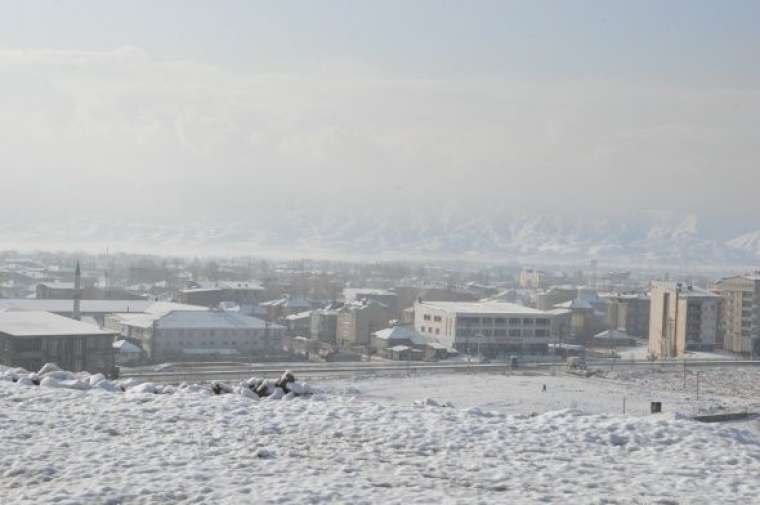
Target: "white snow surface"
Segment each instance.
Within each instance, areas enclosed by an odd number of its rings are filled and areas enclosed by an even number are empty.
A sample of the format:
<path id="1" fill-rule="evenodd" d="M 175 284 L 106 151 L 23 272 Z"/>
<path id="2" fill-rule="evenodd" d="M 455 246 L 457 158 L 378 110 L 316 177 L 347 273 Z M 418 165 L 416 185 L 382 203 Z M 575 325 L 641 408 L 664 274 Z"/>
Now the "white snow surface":
<path id="1" fill-rule="evenodd" d="M 756 432 L 725 425 L 706 425 L 669 415 L 631 416 L 586 413 L 575 409 L 554 410 L 539 415 L 511 414 L 507 405 L 498 412 L 485 406 L 444 406 L 446 401 L 391 401 L 363 392 L 372 381 L 354 388 L 334 385 L 325 392 L 288 401 L 249 398 L 240 394 L 212 395 L 206 386 L 184 385 L 153 394 L 151 386 L 131 386 L 125 394 L 96 388 L 82 390 L 0 381 L 0 503 L 20 504 L 289 503 L 405 503 L 587 503 L 674 504 L 753 503 L 759 492 L 760 440 Z M 497 401 L 511 396 L 511 382 L 535 378 L 451 375 L 425 377 L 463 401 L 466 388 Z M 388 395 L 422 379 L 386 379 Z"/>

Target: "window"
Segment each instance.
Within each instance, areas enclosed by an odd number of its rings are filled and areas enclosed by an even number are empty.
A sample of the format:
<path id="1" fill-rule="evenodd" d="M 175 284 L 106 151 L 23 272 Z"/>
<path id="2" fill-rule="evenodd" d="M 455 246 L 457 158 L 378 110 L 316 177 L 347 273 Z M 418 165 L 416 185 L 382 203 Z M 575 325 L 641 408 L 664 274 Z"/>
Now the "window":
<path id="1" fill-rule="evenodd" d="M 423 318 L 425 321 L 429 321 L 431 320 L 431 316 L 429 314 L 425 314 L 424 313 Z"/>
<path id="2" fill-rule="evenodd" d="M 492 330 L 490 329 L 483 329 L 481 333 L 482 333 L 483 336 L 492 336 Z"/>
<path id="3" fill-rule="evenodd" d="M 425 326 L 421 326 L 420 329 L 421 332 L 425 332 Z"/>
<path id="4" fill-rule="evenodd" d="M 537 329 L 534 331 L 534 335 L 537 337 L 544 337 L 548 336 L 547 333 L 548 332 L 544 329 Z"/>
<path id="5" fill-rule="evenodd" d="M 492 325 L 493 323 L 493 319 L 490 317 L 485 317 L 483 318 L 482 319 L 482 325 Z"/>
<path id="6" fill-rule="evenodd" d="M 517 329 L 510 329 L 509 332 L 509 336 L 512 337 L 520 337 L 521 335 L 521 330 Z"/>
<path id="7" fill-rule="evenodd" d="M 494 319 L 495 325 L 500 326 L 506 325 L 506 318 L 504 318 L 498 317 Z"/>
<path id="8" fill-rule="evenodd" d="M 434 316 L 434 321 L 437 322 L 441 322 L 442 320 L 441 316 Z"/>
<path id="9" fill-rule="evenodd" d="M 435 334 L 438 335 L 440 334 L 440 329 L 436 328 L 435 330 Z"/>
<path id="10" fill-rule="evenodd" d="M 512 325 L 519 325 L 521 321 L 519 318 L 510 318 L 509 320 L 509 324 Z"/>
<path id="11" fill-rule="evenodd" d="M 543 318 L 539 318 L 534 321 L 536 321 L 536 325 L 545 326 L 549 325 L 549 319 Z"/>
<path id="12" fill-rule="evenodd" d="M 530 318 L 524 318 L 523 320 L 523 324 L 526 325 L 532 325 L 534 324 L 534 320 Z"/>
<path id="13" fill-rule="evenodd" d="M 506 336 L 506 331 L 507 330 L 498 328 L 493 330 L 493 335 L 496 336 L 502 336 L 500 337 Z"/>

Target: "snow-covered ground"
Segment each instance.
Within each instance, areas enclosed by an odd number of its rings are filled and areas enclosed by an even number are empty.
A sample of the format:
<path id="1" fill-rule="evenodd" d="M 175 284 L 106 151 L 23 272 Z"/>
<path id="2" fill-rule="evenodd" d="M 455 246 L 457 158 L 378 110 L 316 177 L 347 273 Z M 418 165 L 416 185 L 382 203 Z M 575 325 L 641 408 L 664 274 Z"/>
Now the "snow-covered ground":
<path id="1" fill-rule="evenodd" d="M 0 503 L 18 504 L 289 503 L 577 503 L 690 503 L 753 503 L 760 491 L 760 437 L 755 432 L 728 425 L 704 425 L 668 414 L 644 416 L 587 413 L 604 411 L 604 401 L 586 397 L 606 393 L 612 406 L 615 388 L 647 387 L 641 377 L 620 374 L 610 378 L 449 375 L 328 383 L 321 394 L 287 400 L 254 399 L 238 394 L 214 395 L 202 387 L 174 388 L 171 394 L 148 394 L 149 386 L 122 391 L 112 388 L 73 389 L 0 381 Z M 431 396 L 454 403 L 454 407 L 440 407 L 431 402 L 412 402 Z M 574 400 L 578 409 L 551 410 L 570 406 Z M 531 416 L 524 413 L 532 410 L 549 412 Z"/>
<path id="2" fill-rule="evenodd" d="M 349 392 L 364 400 L 404 404 L 427 398 L 465 408 L 475 407 L 494 410 L 507 414 L 521 414 L 542 413 L 560 409 L 579 409 L 585 412 L 604 414 L 623 414 L 649 415 L 651 401 L 662 402 L 664 411 L 686 415 L 741 411 L 760 412 L 760 369 L 739 367 L 687 368 L 685 382 L 683 369 L 679 367 L 635 366 L 617 364 L 597 369 L 599 376 L 581 377 L 561 372 L 550 375 L 512 374 L 508 375 L 484 374 L 411 375 L 403 378 L 397 377 L 364 378 L 347 381 L 343 379 L 326 382 L 324 386 L 336 392 Z M 697 373 L 699 373 L 699 396 L 697 399 Z"/>

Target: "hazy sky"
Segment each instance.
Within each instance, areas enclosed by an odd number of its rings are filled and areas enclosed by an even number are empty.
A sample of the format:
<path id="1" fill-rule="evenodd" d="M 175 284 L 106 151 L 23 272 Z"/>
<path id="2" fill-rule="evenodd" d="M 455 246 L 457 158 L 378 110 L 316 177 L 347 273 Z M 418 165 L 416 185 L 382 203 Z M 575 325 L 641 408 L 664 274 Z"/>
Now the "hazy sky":
<path id="1" fill-rule="evenodd" d="M 167 218 L 205 216 L 233 218 L 272 200 L 299 202 L 342 201 L 365 205 L 492 201 L 521 208 L 598 208 L 686 210 L 715 215 L 759 212 L 760 136 L 760 2 L 754 1 L 442 1 L 119 1 L 0 1 L 0 209 L 7 217 L 27 213 L 131 213 Z"/>

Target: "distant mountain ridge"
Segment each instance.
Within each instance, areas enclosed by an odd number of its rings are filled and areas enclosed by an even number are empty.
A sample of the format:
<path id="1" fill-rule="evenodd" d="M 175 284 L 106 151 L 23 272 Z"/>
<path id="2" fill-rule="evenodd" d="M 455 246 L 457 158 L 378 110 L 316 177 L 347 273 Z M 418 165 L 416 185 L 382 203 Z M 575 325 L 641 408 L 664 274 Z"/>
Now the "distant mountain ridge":
<path id="1" fill-rule="evenodd" d="M 643 213 L 620 217 L 517 213 L 495 210 L 491 212 L 464 212 L 460 209 L 431 209 L 423 211 L 402 206 L 382 209 L 369 206 L 344 210 L 334 207 L 317 211 L 295 208 L 252 214 L 249 220 L 232 220 L 220 223 L 159 224 L 136 222 L 99 222 L 95 220 L 74 220 L 61 224 L 0 224 L 0 248 L 87 249 L 94 248 L 176 254 L 210 254 L 251 255 L 276 253 L 295 256 L 332 255 L 378 258 L 388 256 L 449 259 L 461 258 L 533 262 L 584 262 L 592 258 L 620 264 L 715 265 L 752 265 L 760 263 L 760 230 L 724 240 L 703 233 L 697 216 L 666 213 Z"/>

